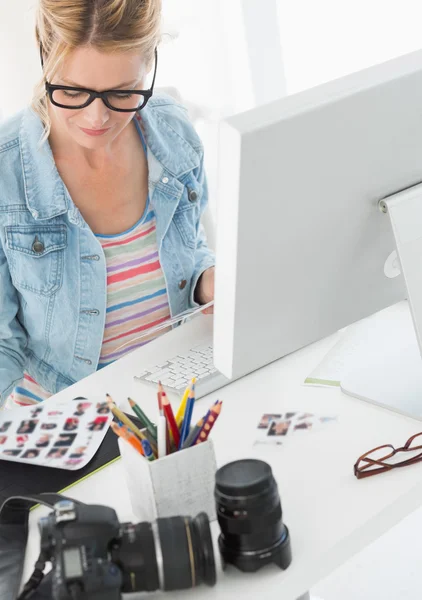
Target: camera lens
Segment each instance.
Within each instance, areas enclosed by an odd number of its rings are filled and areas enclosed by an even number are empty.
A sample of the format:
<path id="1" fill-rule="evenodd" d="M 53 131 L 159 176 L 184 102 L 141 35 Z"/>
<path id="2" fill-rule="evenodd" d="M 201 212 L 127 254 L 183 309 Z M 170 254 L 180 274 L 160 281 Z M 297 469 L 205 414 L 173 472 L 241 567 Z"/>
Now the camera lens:
<path id="1" fill-rule="evenodd" d="M 246 572 L 252 572 L 269 563 L 273 562 L 283 569 L 287 568 L 291 562 L 290 536 L 287 528 L 282 521 L 282 510 L 276 482 L 272 474 L 271 467 L 261 460 L 246 459 L 229 463 L 218 470 L 216 474 L 215 495 L 218 519 L 220 526 L 219 547 L 224 563 L 229 563 Z"/>
<path id="2" fill-rule="evenodd" d="M 213 546 L 208 517 L 205 513 L 200 513 L 194 518 L 178 516 L 158 519 L 154 523 L 123 524 L 123 531 L 119 545 L 112 550 L 112 559 L 120 568 L 123 574 L 123 583 L 122 592 L 127 593 L 138 591 L 173 590 L 192 588 L 202 583 L 212 586 L 216 581 L 216 573 Z"/>

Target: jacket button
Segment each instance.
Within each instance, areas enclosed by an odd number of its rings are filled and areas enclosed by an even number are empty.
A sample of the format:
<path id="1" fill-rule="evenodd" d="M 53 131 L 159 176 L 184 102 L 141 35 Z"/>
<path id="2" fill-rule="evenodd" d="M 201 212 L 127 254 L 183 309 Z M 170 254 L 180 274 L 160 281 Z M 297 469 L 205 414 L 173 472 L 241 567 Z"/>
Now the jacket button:
<path id="1" fill-rule="evenodd" d="M 43 253 L 45 249 L 44 245 L 41 241 L 40 242 L 36 236 L 32 246 L 32 250 L 36 253 L 39 254 Z"/>
<path id="2" fill-rule="evenodd" d="M 195 190 L 189 189 L 188 192 L 188 197 L 189 201 L 193 202 L 197 200 L 198 196 L 197 192 Z"/>
<path id="3" fill-rule="evenodd" d="M 187 283 L 187 281 L 185 280 L 181 280 L 179 284 L 179 289 L 182 290 L 186 287 Z"/>

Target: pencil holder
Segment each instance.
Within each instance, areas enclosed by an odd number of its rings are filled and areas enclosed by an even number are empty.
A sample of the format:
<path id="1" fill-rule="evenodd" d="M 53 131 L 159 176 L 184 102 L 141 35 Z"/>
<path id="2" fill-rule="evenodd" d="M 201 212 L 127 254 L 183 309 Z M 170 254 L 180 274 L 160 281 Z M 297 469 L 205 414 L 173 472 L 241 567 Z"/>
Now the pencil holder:
<path id="1" fill-rule="evenodd" d="M 174 516 L 188 516 L 193 517 L 202 511 L 206 512 L 210 520 L 216 520 L 214 495 L 215 475 L 217 467 L 212 440 L 197 444 L 189 448 L 150 462 L 142 456 L 129 444 L 120 438 L 118 441 L 128 490 L 134 514 L 140 521 L 150 521 L 160 518 Z"/>

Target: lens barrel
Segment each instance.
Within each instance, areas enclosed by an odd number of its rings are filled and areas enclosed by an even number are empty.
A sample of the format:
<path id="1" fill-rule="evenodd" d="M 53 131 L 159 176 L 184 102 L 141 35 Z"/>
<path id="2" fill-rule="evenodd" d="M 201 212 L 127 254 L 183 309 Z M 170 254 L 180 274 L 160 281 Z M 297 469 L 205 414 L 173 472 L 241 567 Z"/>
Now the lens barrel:
<path id="1" fill-rule="evenodd" d="M 123 574 L 123 583 L 122 592 L 127 593 L 143 591 L 153 591 L 159 589 L 168 591 L 192 588 L 204 583 L 211 586 L 216 583 L 216 573 L 214 553 L 208 517 L 205 513 L 200 513 L 194 518 L 179 516 L 159 519 L 152 523 L 145 522 L 137 524 L 126 523 L 122 525 L 123 530 L 120 542 L 112 551 L 112 559 L 120 568 Z"/>
<path id="2" fill-rule="evenodd" d="M 253 572 L 269 563 L 274 563 L 284 570 L 289 566 L 292 560 L 289 531 L 283 523 L 281 504 L 277 486 L 270 466 L 261 460 L 246 459 L 229 463 L 218 470 L 216 474 L 215 495 L 218 519 L 221 530 L 218 542 L 223 562 L 232 564 L 244 572 Z"/>

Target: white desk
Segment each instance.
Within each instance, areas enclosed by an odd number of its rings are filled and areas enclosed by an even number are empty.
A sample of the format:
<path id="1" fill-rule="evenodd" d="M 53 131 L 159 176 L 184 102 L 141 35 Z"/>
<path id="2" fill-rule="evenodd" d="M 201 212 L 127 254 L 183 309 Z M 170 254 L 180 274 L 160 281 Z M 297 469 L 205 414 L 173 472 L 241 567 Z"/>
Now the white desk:
<path id="1" fill-rule="evenodd" d="M 214 399 L 224 399 L 223 411 L 213 433 L 218 465 L 242 457 L 257 457 L 270 463 L 277 480 L 283 508 L 283 518 L 290 530 L 294 562 L 284 573 L 273 566 L 248 575 L 231 568 L 219 575 L 215 588 L 199 587 L 193 592 L 167 593 L 166 597 L 205 599 L 225 600 L 238 595 L 244 599 L 269 598 L 297 599 L 320 580 L 419 506 L 422 501 L 422 467 L 415 466 L 359 481 L 353 475 L 353 465 L 357 457 L 371 448 L 384 443 L 402 444 L 422 427 L 419 422 L 343 395 L 338 389 L 304 387 L 303 380 L 335 341 L 333 337 L 308 347 L 242 379 L 198 402 L 194 417 L 202 415 Z M 129 395 L 142 402 L 147 412 L 156 410 L 156 390 L 132 381 L 134 376 L 151 351 L 147 346 L 61 393 L 71 398 L 75 396 L 110 393 L 117 402 L 122 401 Z M 253 446 L 253 439 L 258 418 L 264 412 L 282 412 L 291 409 L 339 415 L 339 424 L 330 425 L 323 431 L 306 434 L 299 439 L 289 439 L 283 447 Z M 89 503 L 107 504 L 115 508 L 121 521 L 133 519 L 120 465 L 119 461 L 71 489 L 67 495 Z M 25 581 L 29 575 L 39 550 L 39 539 L 36 533 L 29 542 L 25 567 Z M 38 509 L 31 514 L 31 533 L 37 532 L 36 521 L 46 510 Z M 176 336 L 184 333 L 181 327 L 169 335 Z M 218 536 L 218 525 L 214 522 L 213 533 Z"/>

